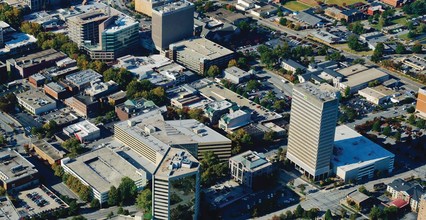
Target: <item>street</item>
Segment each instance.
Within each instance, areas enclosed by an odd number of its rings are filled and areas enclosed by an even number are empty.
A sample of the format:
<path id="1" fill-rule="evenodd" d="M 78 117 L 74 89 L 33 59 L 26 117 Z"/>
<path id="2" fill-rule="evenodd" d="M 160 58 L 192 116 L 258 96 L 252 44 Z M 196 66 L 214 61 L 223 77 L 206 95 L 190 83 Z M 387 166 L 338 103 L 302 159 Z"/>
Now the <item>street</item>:
<path id="1" fill-rule="evenodd" d="M 325 211 L 328 209 L 337 214 L 339 207 L 340 209 L 339 201 L 345 198 L 347 194 L 358 189 L 362 185 L 356 185 L 347 189 L 339 189 L 323 190 L 307 195 L 305 201 L 300 202 L 300 205 L 305 209 L 317 208 L 321 208 L 321 211 Z M 426 173 L 426 164 L 413 170 L 408 171 L 397 174 L 390 177 L 373 180 L 364 184 L 367 190 L 372 191 L 375 184 L 382 183 L 387 184 L 398 178 L 404 179 L 412 176 L 419 177 L 425 177 Z M 258 219 L 271 219 L 275 215 L 279 215 L 286 212 L 288 210 L 292 211 L 298 206 L 295 205 L 276 212 L 257 218 Z"/>

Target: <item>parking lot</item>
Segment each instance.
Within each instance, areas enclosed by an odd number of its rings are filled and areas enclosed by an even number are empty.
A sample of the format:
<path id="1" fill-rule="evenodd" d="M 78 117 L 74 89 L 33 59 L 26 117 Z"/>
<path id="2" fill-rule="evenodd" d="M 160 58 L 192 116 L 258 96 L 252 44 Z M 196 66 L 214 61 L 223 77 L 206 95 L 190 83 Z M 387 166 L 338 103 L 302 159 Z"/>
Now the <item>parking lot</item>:
<path id="1" fill-rule="evenodd" d="M 212 84 L 212 85 L 200 89 L 200 92 L 205 96 L 217 101 L 228 99 L 236 103 L 240 106 L 246 106 L 257 113 L 260 117 L 256 118 L 260 120 L 277 118 L 281 117 L 280 115 L 273 112 L 271 112 L 265 108 L 233 92 L 232 91 L 225 88 L 216 84 Z"/>
<path id="2" fill-rule="evenodd" d="M 68 206 L 67 204 L 45 187 L 43 185 L 33 189 L 22 191 L 18 194 L 19 202 L 19 207 L 16 207 L 18 212 L 22 216 L 30 216 L 35 215 L 42 212 L 49 211 L 53 211 L 59 208 L 67 208 Z"/>
<path id="3" fill-rule="evenodd" d="M 244 186 L 240 185 L 232 180 L 230 180 L 223 183 L 221 183 L 214 185 L 209 188 L 204 190 L 204 192 L 206 196 L 206 198 L 209 202 L 209 204 L 211 204 L 217 208 L 222 208 L 227 206 L 231 204 L 236 201 L 240 200 L 241 198 L 245 197 L 251 193 L 251 189 Z"/>
<path id="4" fill-rule="evenodd" d="M 344 103 L 341 103 L 348 107 L 354 109 L 357 113 L 358 111 L 358 115 L 361 116 L 368 114 L 372 112 L 376 109 L 376 106 L 373 104 L 364 99 L 359 96 L 355 96 L 355 97 Z"/>
<path id="5" fill-rule="evenodd" d="M 31 127 L 41 127 L 42 125 L 42 124 L 33 118 L 38 116 L 29 115 L 31 114 L 25 112 L 21 112 L 14 115 L 16 119 L 20 122 L 23 127 L 27 129 L 25 130 L 30 130 L 27 132 L 30 132 Z M 29 128 L 29 129 L 26 128 L 30 127 Z"/>

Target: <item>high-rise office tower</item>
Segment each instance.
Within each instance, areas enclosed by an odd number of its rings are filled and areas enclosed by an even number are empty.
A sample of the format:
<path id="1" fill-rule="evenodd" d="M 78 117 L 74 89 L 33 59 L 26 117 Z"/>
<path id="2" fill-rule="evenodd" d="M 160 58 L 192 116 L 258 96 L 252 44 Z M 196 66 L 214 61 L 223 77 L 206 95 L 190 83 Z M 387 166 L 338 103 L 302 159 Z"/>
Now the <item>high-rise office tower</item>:
<path id="1" fill-rule="evenodd" d="M 291 115 L 288 142 L 287 158 L 291 161 L 300 172 L 312 179 L 322 179 L 327 177 L 330 169 L 330 160 L 333 152 L 333 148 L 338 109 L 338 100 L 335 96 L 335 93 L 321 91 L 317 86 L 312 83 L 308 82 L 294 86 L 293 93 Z"/>
<path id="2" fill-rule="evenodd" d="M 156 49 L 161 51 L 168 49 L 169 45 L 171 44 L 193 36 L 194 20 L 194 13 L 195 7 L 192 3 L 182 0 L 180 1 L 174 2 L 166 4 L 153 8 L 152 13 L 152 38 L 155 45 Z"/>
<path id="3" fill-rule="evenodd" d="M 69 32 L 68 35 L 72 41 L 76 43 L 79 47 L 87 52 L 91 59 L 110 60 L 116 59 L 118 57 L 128 54 L 129 49 L 134 49 L 139 43 L 139 23 L 130 17 L 116 12 L 110 13 L 107 7 L 105 11 L 99 10 L 74 16 L 68 19 Z"/>
<path id="4" fill-rule="evenodd" d="M 199 216 L 200 190 L 200 169 L 199 162 L 190 154 L 186 150 L 177 148 L 170 148 L 161 163 L 158 167 L 153 175 L 152 182 L 152 209 L 153 219 L 171 220 L 176 219 L 192 219 L 197 220 Z"/>
<path id="5" fill-rule="evenodd" d="M 135 9 L 136 11 L 144 14 L 151 17 L 152 15 L 152 9 L 154 8 L 162 5 L 174 1 L 172 0 L 135 0 Z"/>

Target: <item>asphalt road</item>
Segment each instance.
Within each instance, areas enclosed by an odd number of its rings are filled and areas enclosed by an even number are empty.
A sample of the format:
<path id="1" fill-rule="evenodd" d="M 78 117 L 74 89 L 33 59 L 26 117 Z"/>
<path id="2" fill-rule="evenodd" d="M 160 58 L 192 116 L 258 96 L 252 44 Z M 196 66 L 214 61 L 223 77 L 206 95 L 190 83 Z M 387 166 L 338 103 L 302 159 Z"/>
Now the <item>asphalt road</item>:
<path id="1" fill-rule="evenodd" d="M 269 82 L 275 86 L 275 87 L 280 90 L 276 93 L 278 96 L 284 94 L 291 97 L 292 96 L 293 84 L 284 78 L 272 72 L 265 68 L 262 73 L 258 73 L 257 75 L 261 77 L 267 75 L 265 76 L 269 77 L 268 82 Z M 289 83 L 284 83 L 283 80 L 288 82 Z"/>

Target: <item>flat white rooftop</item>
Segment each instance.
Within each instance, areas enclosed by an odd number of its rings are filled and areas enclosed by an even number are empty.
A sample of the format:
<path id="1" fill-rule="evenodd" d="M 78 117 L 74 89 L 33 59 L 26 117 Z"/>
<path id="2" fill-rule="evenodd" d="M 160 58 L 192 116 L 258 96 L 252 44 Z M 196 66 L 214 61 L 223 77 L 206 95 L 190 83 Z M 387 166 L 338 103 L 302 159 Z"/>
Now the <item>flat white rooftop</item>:
<path id="1" fill-rule="evenodd" d="M 149 77 L 146 75 L 154 71 L 154 69 L 159 68 L 163 66 L 172 64 L 174 62 L 169 59 L 161 55 L 153 55 L 146 57 L 138 57 L 130 55 L 126 55 L 128 56 L 124 56 L 117 59 L 118 63 L 114 67 L 121 68 L 125 68 L 132 73 L 136 75 L 139 75 L 139 78 L 144 78 Z"/>
<path id="2" fill-rule="evenodd" d="M 18 32 L 18 33 L 11 34 L 13 39 L 7 42 L 5 42 L 5 47 L 0 49 L 0 54 L 2 54 L 7 53 L 16 48 L 17 48 L 31 44 L 37 42 L 37 40 L 34 36 L 23 33 Z"/>
<path id="3" fill-rule="evenodd" d="M 310 82 L 307 82 L 296 85 L 293 89 L 303 93 L 305 95 L 309 95 L 322 102 L 326 101 L 330 101 L 336 99 L 336 94 L 333 92 L 329 92 L 321 90 L 318 86 Z"/>
<path id="4" fill-rule="evenodd" d="M 196 38 L 194 39 L 186 40 L 171 44 L 169 48 L 175 50 L 175 49 L 184 56 L 188 57 L 192 57 L 192 59 L 197 59 L 201 61 L 204 59 L 212 60 L 234 53 L 233 51 L 222 46 L 207 39 L 203 38 Z"/>
<path id="5" fill-rule="evenodd" d="M 378 160 L 389 157 L 394 157 L 395 155 L 378 145 L 349 127 L 345 125 L 340 126 L 336 127 L 333 158 L 332 163 L 334 167 L 339 167 L 344 170 L 350 170 L 355 168 L 364 166 Z"/>
<path id="6" fill-rule="evenodd" d="M 68 126 L 64 128 L 64 130 L 71 134 L 78 133 L 84 135 L 86 135 L 91 134 L 91 133 L 100 131 L 100 129 L 96 126 L 87 120 L 85 120 Z"/>
<path id="7" fill-rule="evenodd" d="M 144 170 L 135 168 L 131 163 L 124 159 L 111 149 L 104 147 L 83 155 L 65 164 L 69 168 L 92 187 L 101 193 L 109 191 L 110 187 L 113 186 L 118 187 L 122 178 L 126 176 L 135 181 L 137 181 L 145 178 L 146 174 Z"/>
<path id="8" fill-rule="evenodd" d="M 153 8 L 153 11 L 157 12 L 161 14 L 164 14 L 179 10 L 193 5 L 192 3 L 184 0 L 182 0 L 178 1 L 169 3 Z"/>
<path id="9" fill-rule="evenodd" d="M 113 22 L 113 24 L 108 26 L 104 31 L 104 33 L 111 34 L 109 33 L 114 33 L 130 27 L 139 23 L 130 17 L 126 16 L 119 16 L 116 21 Z"/>

